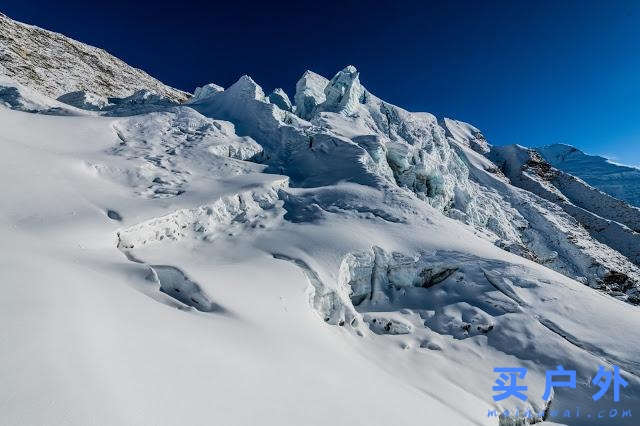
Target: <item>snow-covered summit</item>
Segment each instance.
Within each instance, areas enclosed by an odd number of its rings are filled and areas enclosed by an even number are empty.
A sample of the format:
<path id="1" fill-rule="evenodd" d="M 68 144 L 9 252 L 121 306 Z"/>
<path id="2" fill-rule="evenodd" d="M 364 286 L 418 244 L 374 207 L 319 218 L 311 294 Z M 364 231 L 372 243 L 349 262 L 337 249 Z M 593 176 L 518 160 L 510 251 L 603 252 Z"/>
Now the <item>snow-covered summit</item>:
<path id="1" fill-rule="evenodd" d="M 564 144 L 554 144 L 541 147 L 535 149 L 551 164 L 559 169 L 576 176 L 602 191 L 636 206 L 640 208 L 640 169 L 633 167 L 617 164 L 601 156 L 589 155 L 572 146 Z"/>
<path id="2" fill-rule="evenodd" d="M 0 15 L 0 74 L 10 77 L 24 86 L 35 90 L 54 99 L 71 92 L 86 91 L 104 97 L 126 97 L 141 89 L 153 91 L 177 101 L 184 101 L 190 96 L 186 93 L 167 86 L 141 70 L 134 68 L 103 50 L 74 40 L 63 35 L 12 20 L 4 15 Z"/>

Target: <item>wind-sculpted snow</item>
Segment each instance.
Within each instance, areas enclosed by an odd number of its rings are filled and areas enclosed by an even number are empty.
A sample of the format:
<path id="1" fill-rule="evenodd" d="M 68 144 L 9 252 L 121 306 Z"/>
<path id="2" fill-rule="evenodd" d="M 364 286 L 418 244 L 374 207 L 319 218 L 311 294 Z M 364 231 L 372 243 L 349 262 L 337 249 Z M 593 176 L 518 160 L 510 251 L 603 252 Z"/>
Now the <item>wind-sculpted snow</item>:
<path id="1" fill-rule="evenodd" d="M 128 118 L 117 121 L 114 127 L 120 143 L 112 149 L 112 153 L 138 162 L 143 161 L 132 184 L 140 194 L 150 197 L 170 197 L 182 194 L 198 175 L 208 176 L 225 174 L 229 175 L 245 173 L 246 167 L 241 163 L 233 160 L 246 160 L 260 155 L 262 148 L 249 137 L 240 137 L 235 134 L 234 126 L 228 122 L 206 118 L 190 108 L 178 107 L 172 110 Z"/>
<path id="2" fill-rule="evenodd" d="M 188 98 L 188 94 L 165 85 L 141 70 L 132 67 L 101 49 L 84 44 L 59 34 L 36 27 L 18 22 L 0 14 L 0 74 L 13 78 L 21 84 L 51 98 L 55 98 L 68 93 L 84 90 L 103 97 L 125 97 L 140 89 L 145 89 L 157 92 L 177 101 L 183 101 Z"/>
<path id="3" fill-rule="evenodd" d="M 80 115 L 84 113 L 78 109 L 61 102 L 54 100 L 20 84 L 11 78 L 4 76 L 0 71 L 0 106 L 20 111 L 53 115 Z"/>
<path id="4" fill-rule="evenodd" d="M 249 191 L 225 196 L 210 203 L 193 208 L 179 210 L 164 216 L 154 218 L 128 228 L 118 230 L 118 248 L 125 250 L 166 241 L 178 241 L 184 238 L 190 238 L 207 241 L 212 241 L 219 237 L 230 236 L 249 230 L 258 230 L 276 226 L 282 215 L 281 203 L 278 199 L 278 191 L 287 185 L 286 179 L 273 182 L 271 187 L 264 190 Z"/>

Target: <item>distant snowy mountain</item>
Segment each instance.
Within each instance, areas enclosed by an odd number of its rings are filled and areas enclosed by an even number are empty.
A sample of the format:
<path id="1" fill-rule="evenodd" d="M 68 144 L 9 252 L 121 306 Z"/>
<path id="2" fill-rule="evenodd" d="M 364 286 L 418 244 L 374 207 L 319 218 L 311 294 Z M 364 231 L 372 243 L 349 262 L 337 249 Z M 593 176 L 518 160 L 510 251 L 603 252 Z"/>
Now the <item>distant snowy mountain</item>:
<path id="1" fill-rule="evenodd" d="M 586 154 L 574 147 L 562 143 L 535 148 L 550 164 L 557 168 L 580 178 L 596 188 L 614 197 L 618 198 L 636 206 L 640 208 L 640 169 L 616 164 L 603 157 Z"/>
<path id="2" fill-rule="evenodd" d="M 307 70 L 301 77 L 292 97 L 279 88 L 268 94 L 248 75 L 226 89 L 213 83 L 197 89 L 186 103 L 178 94 L 146 85 L 148 76 L 127 86 L 116 78 L 106 88 L 62 86 L 56 78 L 18 79 L 12 70 L 0 78 L 0 178 L 5 184 L 0 209 L 3 296 L 0 374 L 10 385 L 0 389 L 0 404 L 6 424 L 301 425 L 458 425 L 593 424 L 586 414 L 610 409 L 612 400 L 594 402 L 592 379 L 600 366 L 618 366 L 627 383 L 614 424 L 633 425 L 638 421 L 621 413 L 640 407 L 640 211 L 547 163 L 536 151 L 519 146 L 493 147 L 478 128 L 460 121 L 402 109 L 367 91 L 356 68 L 348 65 L 329 79 Z M 525 367 L 528 400 L 493 401 L 494 367 Z M 577 372 L 576 389 L 557 388 L 543 400 L 546 372 L 560 365 Z M 66 75 L 67 64 L 43 60 L 38 75 Z M 582 417 L 558 415 L 578 407 Z"/>
<path id="3" fill-rule="evenodd" d="M 84 44 L 59 34 L 15 21 L 0 13 L 0 74 L 11 78 L 26 87 L 36 90 L 42 94 L 54 99 L 71 92 L 83 91 L 103 97 L 126 97 L 141 89 L 153 91 L 176 101 L 184 101 L 190 96 L 186 93 L 172 88 L 153 78 L 143 71 L 132 67 L 101 49 Z"/>

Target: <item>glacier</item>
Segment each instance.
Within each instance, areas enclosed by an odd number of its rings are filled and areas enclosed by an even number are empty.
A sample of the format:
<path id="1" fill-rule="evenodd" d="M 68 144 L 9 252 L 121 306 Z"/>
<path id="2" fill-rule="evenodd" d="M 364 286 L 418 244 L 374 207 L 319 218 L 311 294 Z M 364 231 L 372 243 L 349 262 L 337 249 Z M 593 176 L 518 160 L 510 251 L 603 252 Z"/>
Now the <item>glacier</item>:
<path id="1" fill-rule="evenodd" d="M 196 89 L 193 96 L 125 72 L 98 91 L 90 79 L 61 84 L 47 61 L 29 64 L 0 59 L 0 174 L 6 185 L 0 207 L 4 330 L 0 370 L 10 385 L 0 392 L 6 424 L 74 424 L 374 425 L 427 423 L 440 425 L 593 424 L 587 417 L 562 418 L 564 410 L 598 411 L 612 406 L 609 401 L 593 402 L 590 380 L 600 366 L 619 366 L 628 385 L 618 408 L 640 408 L 640 328 L 638 322 L 640 299 L 639 210 L 562 169 L 538 151 L 519 146 L 493 146 L 474 125 L 421 112 L 411 112 L 380 99 L 366 89 L 355 66 L 346 66 L 330 79 L 306 70 L 291 98 L 280 87 L 268 93 L 248 75 L 226 88 L 212 83 Z M 528 401 L 495 402 L 491 399 L 494 366 L 527 367 Z M 577 389 L 556 389 L 549 400 L 542 399 L 546 372 L 560 364 L 577 372 Z M 60 37 L 10 21 L 8 46 L 24 45 L 32 33 L 66 46 Z M 517 409 L 546 414 L 529 419 L 487 416 L 487 412 Z M 16 77 L 18 68 L 45 65 L 38 81 Z M 635 424 L 632 418 L 618 418 L 615 424 Z"/>

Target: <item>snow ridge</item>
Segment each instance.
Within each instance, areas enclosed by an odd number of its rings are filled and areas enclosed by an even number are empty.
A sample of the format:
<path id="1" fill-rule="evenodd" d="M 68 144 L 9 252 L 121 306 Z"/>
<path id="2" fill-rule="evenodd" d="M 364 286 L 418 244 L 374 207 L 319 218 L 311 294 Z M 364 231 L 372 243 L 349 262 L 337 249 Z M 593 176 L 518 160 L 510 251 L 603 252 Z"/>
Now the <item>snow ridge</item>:
<path id="1" fill-rule="evenodd" d="M 574 147 L 562 143 L 535 148 L 549 163 L 558 169 L 580 178 L 594 187 L 614 197 L 627 202 L 640 208 L 640 169 L 616 164 L 603 157 L 586 154 Z"/>

